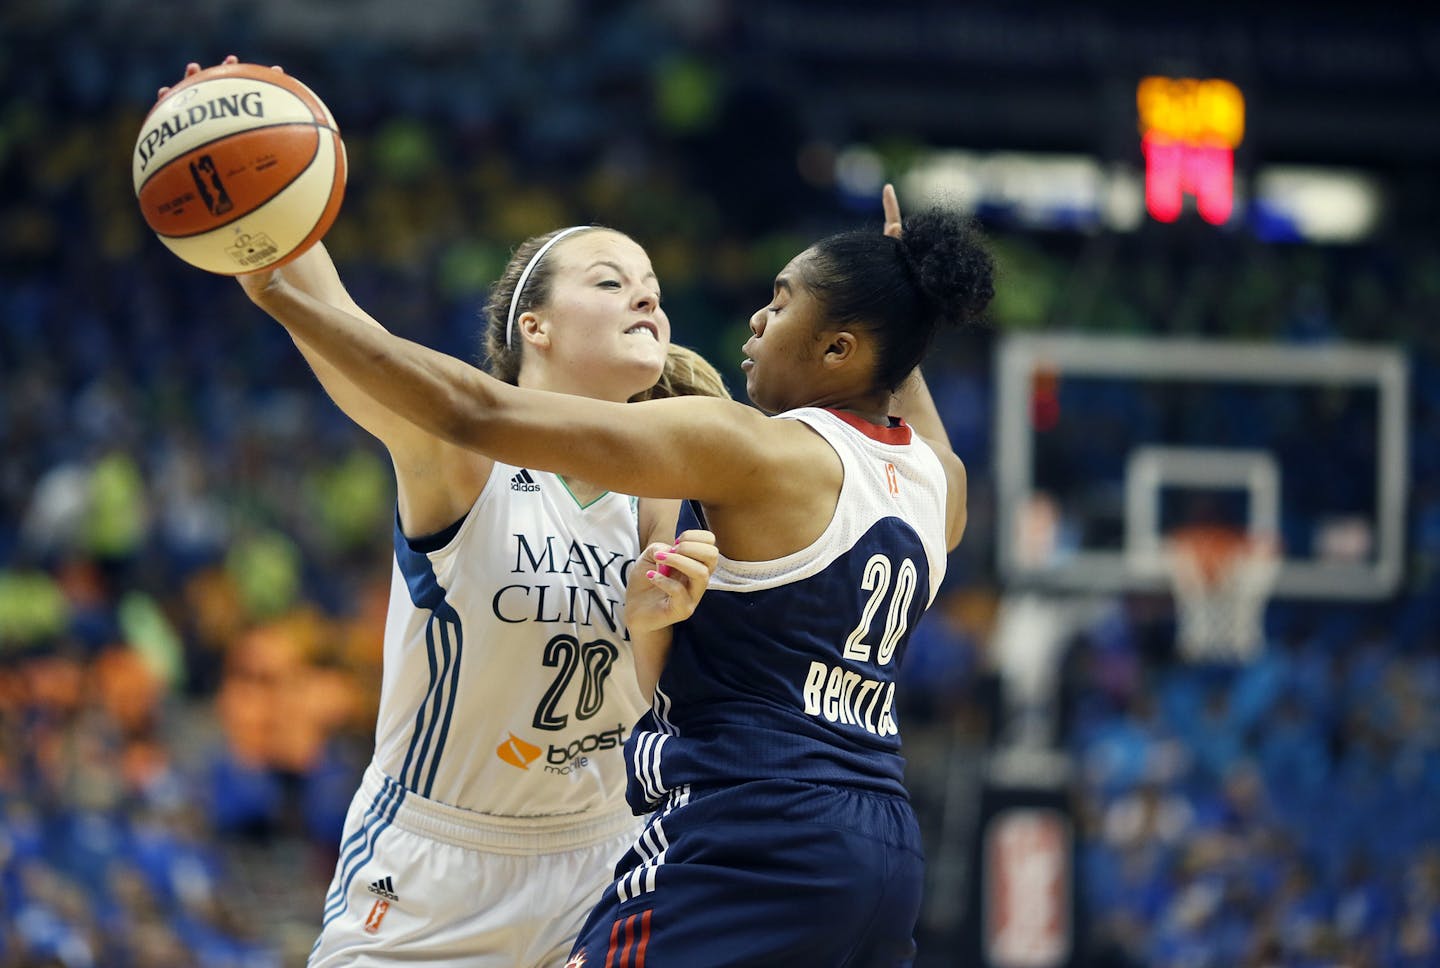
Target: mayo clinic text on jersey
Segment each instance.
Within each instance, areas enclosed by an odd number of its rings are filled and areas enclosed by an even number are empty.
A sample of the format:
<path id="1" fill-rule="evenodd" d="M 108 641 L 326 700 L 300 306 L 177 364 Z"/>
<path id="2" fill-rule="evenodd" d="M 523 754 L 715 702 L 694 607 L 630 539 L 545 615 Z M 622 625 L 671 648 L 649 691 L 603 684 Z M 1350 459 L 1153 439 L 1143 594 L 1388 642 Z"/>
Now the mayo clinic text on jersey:
<path id="1" fill-rule="evenodd" d="M 523 534 L 515 534 L 513 574 L 572 576 L 614 591 L 608 593 L 586 584 L 514 583 L 501 586 L 492 597 L 492 613 L 501 621 L 513 624 L 525 622 L 564 622 L 582 626 L 600 625 L 628 639 L 623 620 L 623 592 L 630 568 L 636 560 L 625 552 L 616 552 L 576 540 L 565 540 L 552 535 L 532 541 Z"/>

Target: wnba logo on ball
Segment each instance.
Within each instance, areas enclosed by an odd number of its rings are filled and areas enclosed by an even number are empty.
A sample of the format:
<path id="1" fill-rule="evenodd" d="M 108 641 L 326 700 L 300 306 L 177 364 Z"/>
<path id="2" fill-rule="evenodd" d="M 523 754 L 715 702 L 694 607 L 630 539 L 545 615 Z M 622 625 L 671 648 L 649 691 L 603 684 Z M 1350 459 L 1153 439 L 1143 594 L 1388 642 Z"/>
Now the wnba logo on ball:
<path id="1" fill-rule="evenodd" d="M 211 156 L 207 154 L 190 163 L 190 170 L 201 199 L 212 214 L 223 214 L 233 209 L 233 204 L 224 186 Z"/>
<path id="2" fill-rule="evenodd" d="M 168 140 L 183 131 L 207 121 L 228 117 L 239 117 L 243 115 L 255 118 L 264 118 L 264 103 L 259 90 L 213 98 L 203 103 L 182 108 L 142 134 L 137 147 L 141 172 L 146 169 L 156 150 Z"/>

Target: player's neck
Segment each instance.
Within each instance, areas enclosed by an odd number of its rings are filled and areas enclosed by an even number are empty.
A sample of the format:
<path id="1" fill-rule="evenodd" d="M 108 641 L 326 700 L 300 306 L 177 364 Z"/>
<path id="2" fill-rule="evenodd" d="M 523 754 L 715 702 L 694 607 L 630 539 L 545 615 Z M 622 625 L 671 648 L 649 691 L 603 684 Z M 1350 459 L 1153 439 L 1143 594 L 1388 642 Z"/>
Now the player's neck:
<path id="1" fill-rule="evenodd" d="M 847 412 L 878 426 L 888 426 L 891 407 L 891 397 L 888 393 L 862 396 L 846 395 L 834 395 L 829 398 L 823 398 L 810 405 L 827 409 Z"/>
<path id="2" fill-rule="evenodd" d="M 566 394 L 610 402 L 625 403 L 634 393 L 627 393 L 613 385 L 580 379 L 570 376 L 542 372 L 522 371 L 516 384 L 525 389 L 533 389 Z"/>

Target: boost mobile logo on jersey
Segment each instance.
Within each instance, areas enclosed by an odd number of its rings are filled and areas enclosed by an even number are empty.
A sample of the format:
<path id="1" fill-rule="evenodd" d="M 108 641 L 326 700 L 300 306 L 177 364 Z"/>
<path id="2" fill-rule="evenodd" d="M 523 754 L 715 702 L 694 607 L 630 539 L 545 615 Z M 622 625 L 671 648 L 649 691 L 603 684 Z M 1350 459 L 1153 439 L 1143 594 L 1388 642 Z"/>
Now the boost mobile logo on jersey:
<path id="1" fill-rule="evenodd" d="M 590 763 L 589 754 L 599 751 L 617 749 L 625 742 L 625 729 L 622 723 L 613 728 L 597 733 L 588 734 L 563 746 L 550 744 L 546 753 L 546 772 L 567 775 L 574 770 L 588 767 Z"/>
<path id="2" fill-rule="evenodd" d="M 528 770 L 530 764 L 540 757 L 542 752 L 539 747 L 518 737 L 512 731 L 506 741 L 499 745 L 496 750 L 498 757 L 503 761 L 522 770 Z"/>

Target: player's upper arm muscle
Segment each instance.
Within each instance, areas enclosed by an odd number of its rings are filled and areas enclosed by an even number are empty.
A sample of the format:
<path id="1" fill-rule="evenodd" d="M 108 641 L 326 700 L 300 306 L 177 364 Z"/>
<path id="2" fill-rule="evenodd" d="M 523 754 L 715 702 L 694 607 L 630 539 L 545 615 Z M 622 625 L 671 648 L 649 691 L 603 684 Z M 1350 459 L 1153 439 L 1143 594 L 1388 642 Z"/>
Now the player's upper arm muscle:
<path id="1" fill-rule="evenodd" d="M 441 408 L 450 414 L 441 435 L 509 463 L 544 467 L 583 478 L 612 490 L 643 496 L 725 501 L 756 490 L 767 469 L 783 451 L 784 428 L 747 406 L 718 398 L 686 397 L 622 404 L 513 387 L 489 381 L 485 400 L 477 394 L 474 412 L 466 412 L 467 393 L 454 396 Z"/>

